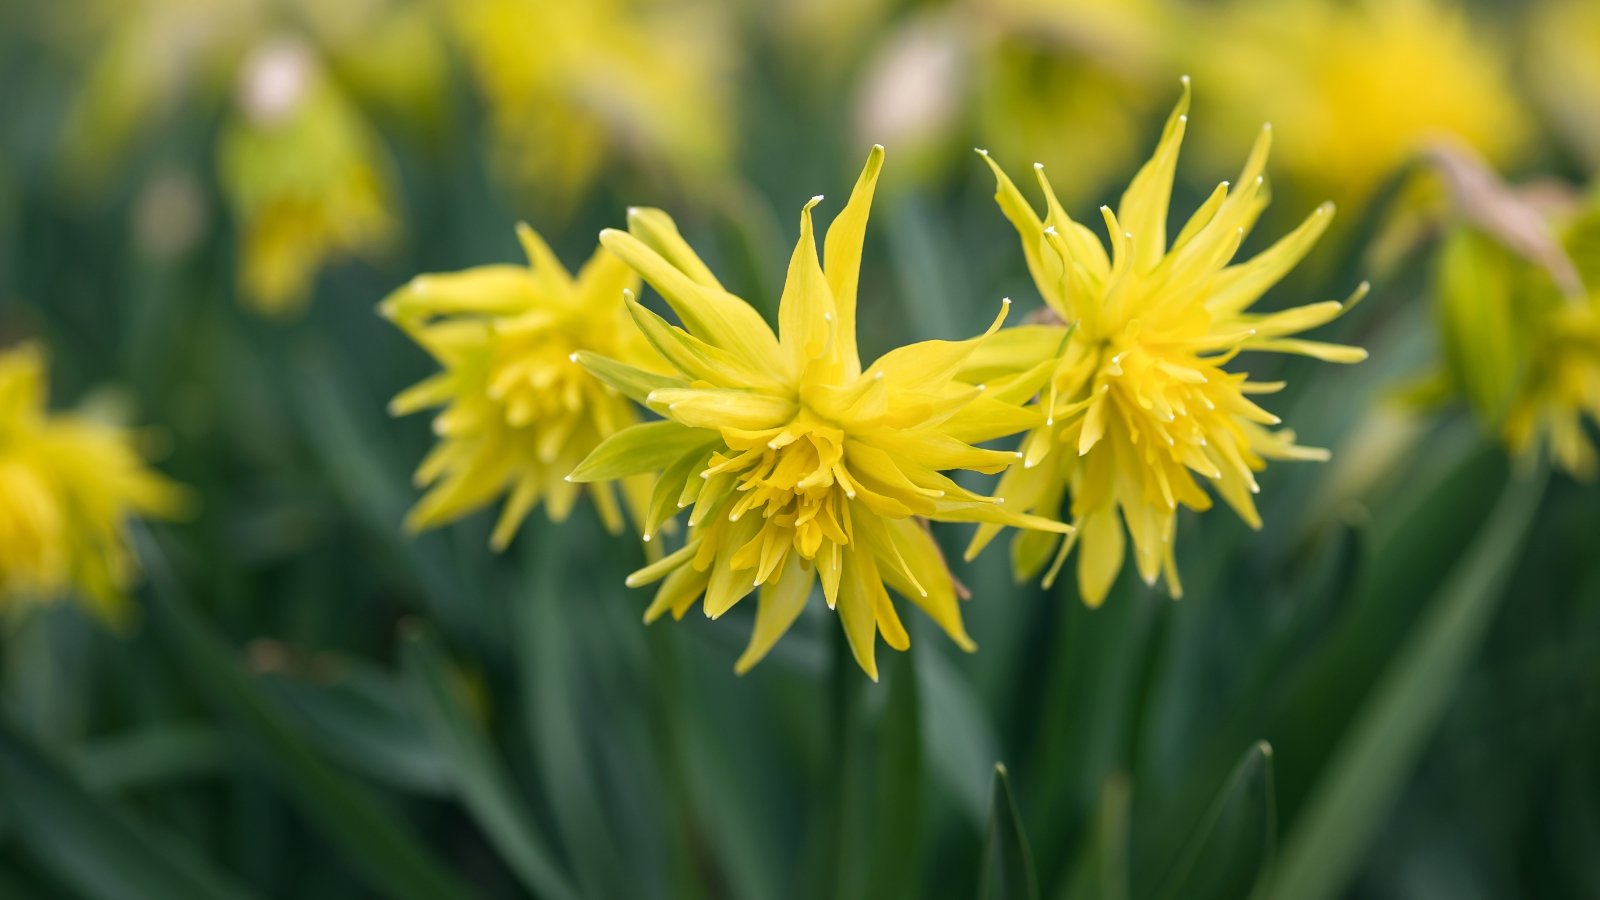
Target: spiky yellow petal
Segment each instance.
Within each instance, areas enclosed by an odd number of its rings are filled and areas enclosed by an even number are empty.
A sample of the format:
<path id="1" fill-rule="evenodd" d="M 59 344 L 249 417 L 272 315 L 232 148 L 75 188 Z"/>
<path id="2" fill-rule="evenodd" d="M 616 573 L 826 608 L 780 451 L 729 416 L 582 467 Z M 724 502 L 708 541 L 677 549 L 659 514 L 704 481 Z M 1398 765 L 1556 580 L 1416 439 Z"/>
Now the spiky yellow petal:
<path id="1" fill-rule="evenodd" d="M 0 352 L 0 611 L 21 603 L 54 601 L 73 595 L 113 624 L 126 615 L 126 592 L 139 570 L 124 530 L 133 519 L 169 519 L 181 515 L 192 503 L 185 490 L 147 467 L 136 450 L 133 435 L 124 429 L 74 413 L 50 413 L 47 408 L 47 379 L 43 352 L 31 344 Z"/>
<path id="2" fill-rule="evenodd" d="M 1322 454 L 1294 445 L 1292 432 L 1266 430 L 1279 420 L 1246 397 L 1269 389 L 1225 368 L 1242 350 L 1296 353 L 1336 362 L 1358 362 L 1367 354 L 1359 348 L 1305 340 L 1293 335 L 1334 320 L 1360 298 L 1361 289 L 1347 303 L 1323 302 L 1265 315 L 1249 309 L 1307 253 L 1332 216 L 1326 205 L 1288 236 L 1249 261 L 1230 261 L 1266 203 L 1263 170 L 1270 131 L 1263 130 L 1235 187 L 1224 183 L 1211 194 L 1167 247 L 1167 209 L 1180 147 L 1188 122 L 1188 80 L 1151 160 L 1136 174 L 1116 211 L 1101 208 L 1112 248 L 1108 263 L 1099 242 L 1089 243 L 1047 192 L 1048 218 L 1035 214 L 994 161 L 1001 210 L 1016 228 L 1041 293 L 1066 324 L 1027 340 L 1035 349 L 1059 341 L 1047 357 L 1053 367 L 1039 393 L 1043 420 L 1023 441 L 1020 464 L 1005 475 L 997 492 L 1010 514 L 1056 514 L 1064 501 L 1080 531 L 1057 554 L 1056 567 L 1076 548 L 1079 592 L 1090 606 L 1102 602 L 1122 568 L 1130 535 L 1135 566 L 1147 583 L 1165 576 L 1171 593 L 1178 594 L 1173 548 L 1177 507 L 1210 508 L 1206 484 L 1257 528 L 1255 473 L 1270 459 L 1318 459 Z M 1014 557 L 1020 577 L 1034 576 L 1048 557 L 1050 541 L 1028 535 Z M 969 547 L 969 556 L 994 537 L 1002 520 L 991 516 Z M 1018 379 L 1037 365 L 1024 357 L 1011 367 Z"/>
<path id="3" fill-rule="evenodd" d="M 639 419 L 627 397 L 643 401 L 650 392 L 676 389 L 687 382 L 651 371 L 665 364 L 631 325 L 622 294 L 639 286 L 632 269 L 601 248 L 573 276 L 536 232 L 524 224 L 517 229 L 528 265 L 487 265 L 459 272 L 419 276 L 384 300 L 379 309 L 435 358 L 443 371 L 399 394 L 390 405 L 396 416 L 441 406 L 433 427 L 440 440 L 416 472 L 417 484 L 429 490 L 408 515 L 408 527 L 418 531 L 443 525 L 508 496 L 490 540 L 494 549 L 504 549 L 528 514 L 542 502 L 552 521 L 564 519 L 579 496 L 578 486 L 565 480 L 577 463 Z M 606 479 L 622 479 L 623 498 L 636 521 L 645 521 L 649 489 L 630 477 L 649 467 L 617 472 L 612 461 L 630 462 L 635 456 L 614 445 L 593 464 L 607 470 Z M 624 525 L 613 489 L 608 483 L 591 492 L 597 512 L 608 529 L 618 532 Z M 635 436 L 651 438 L 653 448 L 681 446 L 654 423 Z M 580 354 L 604 354 L 595 375 L 579 364 Z"/>
<path id="4" fill-rule="evenodd" d="M 876 679 L 875 639 L 904 650 L 910 641 L 889 590 L 923 610 L 964 650 L 975 646 L 961 623 L 955 583 L 937 546 L 916 518 L 984 522 L 1068 532 L 1062 523 L 1005 508 L 990 498 L 971 493 L 942 473 L 952 469 L 999 472 L 1014 456 L 972 445 L 1034 425 L 1038 415 L 1023 408 L 1031 388 L 1015 372 L 994 392 L 960 381 L 958 374 L 996 366 L 993 354 L 977 358 L 1004 318 L 1008 300 L 988 332 L 968 341 L 929 341 L 892 350 L 862 370 L 855 339 L 856 300 L 865 226 L 884 151 L 874 147 L 846 207 L 829 228 L 819 257 L 812 215 L 821 197 L 805 205 L 780 304 L 776 336 L 752 308 L 717 285 L 662 212 L 631 213 L 629 232 L 607 231 L 602 239 L 662 294 L 684 325 L 678 328 L 630 298 L 628 307 L 639 327 L 679 374 L 677 386 L 647 388 L 642 399 L 665 421 L 634 426 L 602 444 L 573 474 L 582 481 L 649 469 L 660 472 L 650 503 L 649 528 L 680 509 L 691 508 L 686 547 L 633 575 L 630 585 L 663 580 L 645 618 L 681 614 L 700 598 L 707 615 L 718 618 L 754 592 L 758 598 L 754 634 L 735 668 L 743 673 L 763 658 L 799 615 L 818 581 L 827 605 L 836 611 L 855 661 Z M 580 355 L 598 376 L 638 394 L 648 381 L 613 362 Z"/>

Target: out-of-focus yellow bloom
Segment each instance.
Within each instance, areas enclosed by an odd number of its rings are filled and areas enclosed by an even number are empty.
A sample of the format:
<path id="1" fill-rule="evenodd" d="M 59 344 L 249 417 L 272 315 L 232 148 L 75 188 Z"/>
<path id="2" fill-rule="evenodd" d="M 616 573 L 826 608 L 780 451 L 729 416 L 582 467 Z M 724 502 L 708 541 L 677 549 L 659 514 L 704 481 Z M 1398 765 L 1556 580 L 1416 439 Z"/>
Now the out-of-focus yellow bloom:
<path id="1" fill-rule="evenodd" d="M 1236 124 L 1249 128 L 1262 114 L 1280 128 L 1278 158 L 1286 174 L 1308 192 L 1355 204 L 1432 140 L 1444 136 L 1466 144 L 1497 164 L 1512 162 L 1526 143 L 1530 127 L 1508 78 L 1505 48 L 1475 26 L 1457 4 L 1442 0 L 1238 0 L 1213 17 L 1215 39 L 1192 41 L 1198 55 L 1189 62 L 1191 70 L 1219 89 L 1219 112 L 1252 117 Z"/>
<path id="2" fill-rule="evenodd" d="M 1036 159 L 1054 170 L 1073 173 L 1064 186 L 1066 203 L 1092 196 L 1111 179 L 1122 175 L 1157 108 L 1152 99 L 1173 76 L 1167 45 L 1176 26 L 1170 3 L 1159 0 L 977 0 L 969 5 L 976 22 L 970 32 L 989 41 L 976 66 L 975 125 L 987 146 L 1002 157 Z"/>
<path id="3" fill-rule="evenodd" d="M 305 0 L 120 0 L 73 11 L 91 24 L 70 24 L 95 36 L 88 75 L 68 111 L 61 147 L 67 184 L 94 197 L 142 139 L 158 133 L 181 114 L 213 114 L 231 86 L 237 102 L 221 128 L 218 148 L 221 188 L 239 224 L 239 282 L 247 301 L 270 313 L 294 312 L 302 305 L 321 266 L 339 257 L 381 251 L 395 230 L 391 182 L 382 145 L 353 96 L 380 102 L 395 111 L 425 117 L 439 108 L 444 76 L 443 49 L 435 38 L 431 9 L 411 0 L 372 0 L 360 3 L 326 4 Z"/>
<path id="4" fill-rule="evenodd" d="M 1562 242 L 1586 285 L 1574 293 L 1563 293 L 1543 267 L 1513 252 L 1500 241 L 1468 226 L 1457 227 L 1446 239 L 1439 255 L 1436 290 L 1448 382 L 1487 427 L 1499 432 L 1510 452 L 1527 455 L 1547 449 L 1556 464 L 1580 479 L 1593 479 L 1599 468 L 1596 451 L 1585 430 L 1584 417 L 1600 423 L 1600 288 L 1600 213 L 1592 212 L 1561 224 Z"/>
<path id="5" fill-rule="evenodd" d="M 301 44 L 287 42 L 265 45 L 247 67 L 240 85 L 240 110 L 221 137 L 219 167 L 223 187 L 242 234 L 240 284 L 247 300 L 263 312 L 279 314 L 299 311 L 308 297 L 316 274 L 329 259 L 351 254 L 372 253 L 386 245 L 395 229 L 381 148 L 369 126 Z"/>
<path id="6" fill-rule="evenodd" d="M 573 358 L 578 351 L 592 351 L 646 370 L 665 366 L 630 322 L 622 302 L 623 291 L 639 285 L 632 271 L 612 254 L 599 249 L 574 277 L 566 270 L 540 237 L 524 224 L 518 231 L 529 265 L 490 265 L 453 273 L 420 276 L 385 300 L 380 310 L 437 360 L 444 370 L 398 395 L 390 406 L 396 416 L 443 406 L 433 425 L 440 440 L 416 472 L 417 484 L 430 489 L 409 515 L 408 528 L 429 529 L 466 515 L 510 492 L 492 536 L 493 547 L 504 549 L 532 508 L 542 500 L 552 521 L 565 520 L 581 490 L 564 478 L 601 440 L 638 421 L 629 400 L 589 374 Z M 599 485 L 590 494 L 605 525 L 615 533 L 624 527 L 617 497 L 610 485 Z M 622 480 L 622 496 L 635 520 L 642 521 L 650 487 L 648 477 Z"/>
<path id="7" fill-rule="evenodd" d="M 969 128 L 1001 156 L 1032 154 L 1050 167 L 1074 173 L 1064 188 L 1073 192 L 1068 200 L 1095 195 L 1110 179 L 1120 176 L 1155 111 L 1155 88 L 1170 83 L 1168 40 L 1176 30 L 1170 3 L 1154 0 L 968 0 L 962 3 L 932 6 L 901 18 L 878 45 L 864 76 L 855 111 L 857 133 L 901 147 L 913 169 L 943 171 L 957 163 L 970 140 L 957 140 L 956 131 Z"/>
<path id="8" fill-rule="evenodd" d="M 159 133 L 180 113 L 209 112 L 237 79 L 241 63 L 251 59 L 251 49 L 274 36 L 297 34 L 328 60 L 342 84 L 352 92 L 379 101 L 402 114 L 432 113 L 440 104 L 445 74 L 444 50 L 436 36 L 437 18 L 426 0 L 366 0 L 332 4 L 311 0 L 90 0 L 41 15 L 56 20 L 51 30 L 56 43 L 82 44 L 71 49 L 84 54 L 86 76 L 68 106 L 61 147 L 68 183 L 94 188 L 124 163 L 134 144 Z"/>
<path id="9" fill-rule="evenodd" d="M 1017 329 L 1011 337 L 1017 360 L 1032 361 L 1042 350 L 1052 369 L 1040 400 L 1048 418 L 1023 441 L 1023 462 L 1006 473 L 996 493 L 1011 510 L 1055 514 L 1070 491 L 1071 519 L 1078 532 L 1061 546 L 1050 580 L 1074 545 L 1079 542 L 1078 582 L 1082 598 L 1092 606 L 1102 602 L 1123 565 L 1126 524 L 1140 576 L 1152 585 L 1163 573 L 1174 597 L 1182 593 L 1173 555 L 1176 507 L 1208 510 L 1212 501 L 1195 476 L 1199 475 L 1253 527 L 1261 526 L 1252 496 L 1267 459 L 1325 459 L 1327 452 L 1296 445 L 1292 430 L 1270 431 L 1280 420 L 1250 399 L 1283 388 L 1222 368 L 1244 350 L 1296 353 L 1340 363 L 1365 359 L 1362 349 L 1297 339 L 1294 335 L 1333 320 L 1362 294 L 1270 314 L 1248 310 L 1306 254 L 1331 220 L 1332 205 L 1320 206 L 1304 224 L 1257 257 L 1229 264 L 1268 201 L 1263 174 L 1271 130 L 1263 129 L 1235 186 L 1220 184 L 1167 246 L 1168 204 L 1189 104 L 1188 81 L 1155 152 L 1123 194 L 1118 211 L 1100 209 L 1113 244 L 1110 257 L 1089 229 L 1067 217 L 1039 166 L 1035 170 L 1048 207 L 1042 220 L 996 163 L 984 153 L 998 180 L 997 202 L 1018 231 L 1030 271 L 1049 307 L 1067 324 Z M 1057 538 L 1025 533 L 1013 548 L 1018 575 L 1029 578 L 1045 564 Z M 983 525 L 969 550 L 970 557 L 996 535 L 999 527 Z"/>
<path id="10" fill-rule="evenodd" d="M 198 96 L 210 91 L 223 92 L 248 45 L 249 35 L 266 27 L 266 4 L 259 0 L 95 0 L 57 9 L 62 18 L 54 30 L 84 35 L 85 77 L 68 106 L 60 148 L 66 183 L 92 195 L 124 164 L 135 144 L 161 130 L 179 110 L 192 109 Z"/>
<path id="11" fill-rule="evenodd" d="M 1507 416 L 1504 433 L 1512 452 L 1524 453 L 1541 443 L 1547 445 L 1556 463 L 1580 479 L 1593 480 L 1597 470 L 1596 451 L 1585 431 L 1584 417 L 1600 424 L 1600 303 L 1593 294 L 1583 304 L 1564 304 L 1547 312 L 1534 328 L 1531 369 Z"/>
<path id="12" fill-rule="evenodd" d="M 138 569 L 123 529 L 132 518 L 170 518 L 182 513 L 187 498 L 181 488 L 144 466 L 128 431 L 75 414 L 51 414 L 47 409 L 47 380 L 43 354 L 31 344 L 0 353 L 0 611 L 24 603 L 53 601 L 75 593 L 98 615 L 115 623 L 125 612 L 125 593 Z"/>
<path id="13" fill-rule="evenodd" d="M 1550 118 L 1552 125 L 1572 142 L 1592 166 L 1600 167 L 1600 5 L 1588 0 L 1550 0 L 1537 5 L 1530 26 L 1527 62 L 1540 104 Z"/>
<path id="14" fill-rule="evenodd" d="M 957 468 L 997 473 L 1016 455 L 973 445 L 1028 428 L 1038 417 L 1020 407 L 1027 394 L 969 386 L 954 378 L 984 340 L 922 342 L 895 349 L 862 370 L 855 333 L 859 268 L 866 223 L 882 160 L 882 147 L 874 149 L 847 205 L 834 221 L 819 261 L 810 213 L 820 197 L 805 206 L 780 305 L 778 335 L 746 301 L 727 293 L 660 210 L 633 210 L 627 233 L 608 229 L 601 240 L 659 291 L 686 327 L 674 327 L 630 297 L 627 304 L 638 326 L 678 373 L 669 377 L 647 375 L 613 361 L 580 355 L 595 374 L 666 418 L 623 431 L 603 443 L 571 476 L 577 481 L 599 481 L 659 471 L 646 522 L 647 533 L 691 505 L 686 546 L 628 577 L 634 587 L 665 578 L 645 616 L 649 622 L 669 610 L 679 618 L 702 596 L 706 615 L 717 618 L 753 591 L 760 592 L 753 636 L 735 669 L 744 673 L 764 656 L 798 617 L 820 575 L 827 606 L 837 611 L 851 650 L 865 673 L 876 679 L 875 635 L 901 650 L 910 640 L 885 587 L 918 605 L 964 650 L 974 647 L 961 622 L 956 585 L 933 539 L 918 518 L 988 522 L 1066 532 L 1062 524 L 1018 513 L 961 487 L 941 472 Z"/>
<path id="15" fill-rule="evenodd" d="M 572 3 L 543 0 L 464 0 L 450 4 L 450 14 L 467 61 L 488 104 L 500 166 L 530 189 L 558 201 L 569 201 L 582 192 L 611 157 L 623 157 L 647 169 L 661 169 L 688 179 L 719 168 L 727 156 L 732 135 L 730 82 L 726 81 L 727 46 L 715 6 L 690 0 L 586 0 Z"/>

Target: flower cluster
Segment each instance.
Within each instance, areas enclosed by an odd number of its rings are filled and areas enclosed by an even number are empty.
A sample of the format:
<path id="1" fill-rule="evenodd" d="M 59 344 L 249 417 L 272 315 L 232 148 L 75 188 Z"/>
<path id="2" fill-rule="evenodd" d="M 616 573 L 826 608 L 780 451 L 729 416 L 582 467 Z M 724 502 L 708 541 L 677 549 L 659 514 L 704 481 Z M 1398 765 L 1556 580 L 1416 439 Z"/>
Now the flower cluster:
<path id="1" fill-rule="evenodd" d="M 863 368 L 855 339 L 858 275 L 868 214 L 884 152 L 875 147 L 846 206 L 827 231 L 823 259 L 818 256 L 810 213 L 821 197 L 806 205 L 780 303 L 777 334 L 750 305 L 726 291 L 659 210 L 634 210 L 628 232 L 606 231 L 601 240 L 658 290 L 685 327 L 674 326 L 630 297 L 627 305 L 640 329 L 676 371 L 669 377 L 649 376 L 608 361 L 582 357 L 596 375 L 664 417 L 617 434 L 600 446 L 572 477 L 590 482 L 659 471 L 646 528 L 653 529 L 680 509 L 692 507 L 685 546 L 629 577 L 631 586 L 663 580 L 646 619 L 670 611 L 679 618 L 701 597 L 707 616 L 719 617 L 751 592 L 759 592 L 754 635 L 736 667 L 742 672 L 759 661 L 794 621 L 819 580 L 828 606 L 837 611 L 856 661 L 875 679 L 874 638 L 904 650 L 910 642 L 886 586 L 922 609 L 961 647 L 972 649 L 957 606 L 958 587 L 921 519 L 984 522 L 1065 532 L 1059 523 L 1014 512 L 990 498 L 971 493 L 942 473 L 955 468 L 998 473 L 1015 455 L 974 445 L 1028 428 L 1036 416 L 1021 407 L 1027 393 L 966 385 L 956 377 L 984 340 L 922 342 L 898 348 Z"/>
<path id="2" fill-rule="evenodd" d="M 876 638 L 899 650 L 910 643 L 891 591 L 926 613 L 959 647 L 973 649 L 957 601 L 964 596 L 926 522 L 975 522 L 969 559 L 1005 527 L 1018 527 L 1018 575 L 1034 576 L 1057 547 L 1057 567 L 1078 544 L 1080 595 L 1100 604 L 1123 565 L 1125 528 L 1132 535 L 1136 567 L 1149 583 L 1164 573 L 1174 596 L 1180 587 L 1173 550 L 1176 509 L 1210 507 L 1206 483 L 1254 527 L 1256 476 L 1268 459 L 1323 459 L 1251 398 L 1283 387 L 1227 368 L 1242 351 L 1274 351 L 1354 363 L 1365 351 L 1296 337 L 1337 317 L 1361 296 L 1261 314 L 1252 308 L 1309 250 L 1332 216 L 1326 204 L 1275 246 L 1242 263 L 1231 260 L 1268 201 L 1263 173 L 1270 132 L 1263 131 L 1236 186 L 1220 185 L 1168 246 L 1167 209 L 1189 101 L 1188 82 L 1155 152 L 1113 211 L 1103 208 L 1112 251 L 1067 215 L 1037 166 L 1048 209 L 1041 218 L 993 160 L 1000 208 L 1020 233 L 1026 264 L 1057 321 L 1004 328 L 1010 300 L 986 332 L 971 339 L 902 345 L 864 366 L 856 341 L 859 274 L 868 217 L 884 154 L 877 146 L 818 250 L 811 200 L 803 209 L 774 328 L 747 302 L 728 291 L 660 209 L 630 209 L 627 230 L 604 230 L 594 268 L 571 283 L 527 230 L 531 270 L 501 267 L 418 280 L 384 306 L 446 369 L 395 401 L 399 411 L 447 403 L 436 425 L 442 441 L 418 475 L 425 484 L 443 477 L 412 516 L 415 526 L 445 522 L 515 485 L 495 539 L 502 546 L 535 498 L 549 496 L 554 516 L 565 514 L 577 485 L 622 482 L 646 541 L 688 510 L 684 543 L 628 577 L 629 586 L 660 583 L 645 619 L 683 615 L 698 602 L 713 619 L 755 594 L 754 632 L 735 668 L 742 673 L 761 660 L 801 614 L 818 583 L 863 671 L 876 678 Z M 955 469 L 1002 475 L 994 497 L 973 492 L 949 476 Z M 641 302 L 627 270 L 656 290 L 673 321 Z M 1021 450 L 995 448 L 991 442 L 1021 433 Z M 595 495 L 610 524 L 618 519 L 604 490 Z M 628 401 L 659 417 L 637 422 Z"/>
<path id="3" fill-rule="evenodd" d="M 1473 21 L 1459 5 L 1436 0 L 1289 0 L 1280 2 L 1234 1 L 1199 23 L 1203 33 L 1215 37 L 1186 42 L 1201 50 L 1189 63 L 1225 97 L 1220 110 L 1236 117 L 1264 115 L 1281 128 L 1281 166 L 1295 184 L 1346 203 L 1359 202 L 1430 143 L 1444 138 L 1464 144 L 1496 163 L 1513 162 L 1527 146 L 1531 128 L 1524 104 L 1517 97 L 1501 32 Z"/>
<path id="4" fill-rule="evenodd" d="M 1591 480 L 1600 472 L 1600 460 L 1584 421 L 1600 422 L 1600 288 L 1600 198 L 1599 194 L 1575 211 L 1563 211 L 1542 219 L 1536 212 L 1528 221 L 1551 239 L 1541 254 L 1513 248 L 1508 235 L 1486 232 L 1478 222 L 1456 222 L 1448 231 L 1436 256 L 1434 289 L 1444 364 L 1434 394 L 1458 395 L 1488 431 L 1498 434 L 1509 452 L 1525 458 L 1545 452 L 1555 464 L 1578 479 Z"/>
<path id="5" fill-rule="evenodd" d="M 1080 542 L 1078 581 L 1083 600 L 1098 606 L 1123 565 L 1125 525 L 1133 540 L 1135 565 L 1147 584 L 1164 574 L 1172 595 L 1182 594 L 1173 552 L 1177 506 L 1203 511 L 1212 505 L 1203 479 L 1253 528 L 1262 525 L 1252 497 L 1258 489 L 1254 474 L 1270 459 L 1325 459 L 1327 452 L 1298 446 L 1291 430 L 1272 430 L 1281 421 L 1250 398 L 1283 388 L 1223 368 L 1244 350 L 1295 353 L 1340 363 L 1365 359 L 1362 349 L 1299 339 L 1295 335 L 1335 319 L 1365 293 L 1364 285 L 1346 302 L 1328 301 L 1271 313 L 1251 312 L 1258 300 L 1303 258 L 1331 220 L 1332 205 L 1319 206 L 1301 226 L 1257 256 L 1232 264 L 1241 243 L 1268 203 L 1264 170 L 1272 129 L 1263 128 L 1236 184 L 1221 183 L 1168 245 L 1168 205 L 1190 100 L 1187 78 L 1182 99 L 1170 117 L 1153 158 L 1137 173 L 1116 210 L 1100 209 L 1111 243 L 1110 255 L 1086 227 L 1072 220 L 1057 201 L 1041 166 L 1034 168 L 1048 207 L 1042 219 L 986 152 L 998 184 L 997 201 L 1018 231 L 1029 269 L 1050 308 L 1065 324 L 1026 336 L 1052 363 L 1040 401 L 1045 420 L 1024 439 L 1022 464 L 1005 473 L 997 493 L 1016 509 L 1053 514 L 1068 500 L 1077 535 L 1062 545 L 1055 566 Z M 1019 540 L 1014 559 L 1019 575 L 1032 576 L 1048 559 L 1054 540 L 1029 537 Z M 999 529 L 991 525 L 981 528 L 968 553 L 976 553 Z"/>
<path id="6" fill-rule="evenodd" d="M 638 421 L 630 402 L 576 365 L 572 356 L 579 351 L 594 351 L 636 367 L 659 368 L 664 364 L 628 320 L 622 301 L 624 291 L 637 289 L 639 279 L 612 254 L 600 248 L 575 276 L 569 273 L 538 234 L 524 224 L 518 231 L 529 265 L 490 265 L 454 273 L 419 276 L 385 300 L 380 309 L 437 361 L 443 370 L 397 396 L 390 408 L 397 415 L 443 406 L 433 425 L 440 442 L 416 471 L 416 482 L 430 491 L 411 512 L 408 525 L 418 531 L 450 522 L 510 492 L 491 540 L 496 550 L 505 547 L 534 506 L 543 500 L 551 520 L 565 519 L 581 489 L 564 478 L 603 439 Z M 607 528 L 619 532 L 624 524 L 614 490 L 603 484 L 590 493 Z M 622 479 L 621 493 L 636 521 L 642 519 L 650 487 L 645 478 Z"/>
<path id="7" fill-rule="evenodd" d="M 182 512 L 187 500 L 181 488 L 146 467 L 126 430 L 76 414 L 51 414 L 47 409 L 47 384 L 43 353 L 29 344 L 0 354 L 0 611 L 20 603 L 53 601 L 74 593 L 105 619 L 115 621 L 124 613 L 125 593 L 137 570 L 124 530 L 133 518 L 171 518 Z"/>

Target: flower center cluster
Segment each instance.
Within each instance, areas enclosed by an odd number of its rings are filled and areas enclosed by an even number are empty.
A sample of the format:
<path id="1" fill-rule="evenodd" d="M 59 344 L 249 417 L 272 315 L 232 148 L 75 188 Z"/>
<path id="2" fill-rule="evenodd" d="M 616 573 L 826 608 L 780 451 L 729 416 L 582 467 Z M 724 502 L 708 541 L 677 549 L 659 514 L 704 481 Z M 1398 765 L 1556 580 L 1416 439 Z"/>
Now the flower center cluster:
<path id="1" fill-rule="evenodd" d="M 703 477 L 730 476 L 733 496 L 726 515 L 731 523 L 757 513 L 763 520 L 758 533 L 732 556 L 734 569 L 756 569 L 755 583 L 760 584 L 780 569 L 791 547 L 807 560 L 815 560 L 825 543 L 841 548 L 851 542 L 849 503 L 858 491 L 845 463 L 845 437 L 841 429 L 815 420 L 803 412 L 801 417 L 783 428 L 723 435 L 729 452 L 713 454 Z"/>
<path id="2" fill-rule="evenodd" d="M 1183 491 L 1175 486 L 1181 467 L 1215 480 L 1227 471 L 1251 491 L 1256 488 L 1236 415 L 1266 425 L 1278 421 L 1244 396 L 1242 375 L 1230 374 L 1220 367 L 1232 353 L 1201 355 L 1210 348 L 1205 328 L 1185 327 L 1185 322 L 1157 331 L 1135 321 L 1110 341 L 1079 344 L 1080 350 L 1063 359 L 1063 378 L 1057 379 L 1058 399 L 1052 405 L 1059 441 L 1073 444 L 1080 455 L 1107 439 L 1125 452 L 1137 453 L 1150 468 L 1152 497 L 1171 510 L 1182 498 Z"/>
<path id="3" fill-rule="evenodd" d="M 499 405 L 505 425 L 527 434 L 537 458 L 546 463 L 554 461 L 589 415 L 608 416 L 613 404 L 602 402 L 603 387 L 570 358 L 576 347 L 571 339 L 537 313 L 501 325 L 486 373 L 488 397 Z M 614 429 L 626 423 L 611 423 Z"/>

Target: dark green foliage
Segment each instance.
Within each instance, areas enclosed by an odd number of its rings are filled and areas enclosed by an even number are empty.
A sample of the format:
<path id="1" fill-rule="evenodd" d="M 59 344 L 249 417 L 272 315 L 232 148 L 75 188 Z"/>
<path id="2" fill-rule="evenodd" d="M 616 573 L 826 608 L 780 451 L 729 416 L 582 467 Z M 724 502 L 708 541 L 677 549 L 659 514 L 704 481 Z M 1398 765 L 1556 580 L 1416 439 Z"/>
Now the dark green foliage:
<path id="1" fill-rule="evenodd" d="M 234 236 L 213 196 L 210 229 L 187 255 L 157 263 L 131 249 L 133 193 L 156 168 L 182 166 L 206 183 L 210 122 L 187 122 L 127 165 L 126 183 L 88 207 L 70 204 L 49 177 L 52 80 L 0 95 L 0 346 L 26 336 L 49 342 L 58 404 L 109 383 L 170 450 L 159 466 L 203 496 L 198 518 L 139 535 L 148 574 L 131 632 L 115 635 L 64 604 L 6 622 L 0 638 L 0 898 L 643 898 L 647 900 L 960 897 L 1133 900 L 1600 896 L 1600 491 L 1515 467 L 1455 410 L 1436 412 L 1367 485 L 1340 490 L 1353 435 L 1405 380 L 1437 361 L 1420 263 L 1379 284 L 1364 308 L 1314 336 L 1369 346 L 1373 359 L 1352 369 L 1258 357 L 1239 360 L 1261 378 L 1287 377 L 1292 388 L 1263 404 L 1336 458 L 1330 465 L 1275 463 L 1262 479 L 1263 532 L 1252 533 L 1225 509 L 1180 517 L 1177 552 L 1187 592 L 1175 603 L 1125 573 L 1102 609 L 1086 610 L 1066 579 L 1052 592 L 1011 580 L 1004 541 L 956 573 L 975 595 L 963 608 L 980 651 L 964 656 L 907 604 L 908 655 L 880 648 L 881 684 L 864 680 L 819 598 L 766 660 L 742 679 L 731 670 L 753 620 L 749 609 L 641 625 L 650 594 L 621 585 L 645 557 L 633 537 L 607 535 L 584 504 L 559 527 L 534 514 L 505 555 L 487 549 L 492 511 L 420 538 L 401 531 L 413 469 L 432 441 L 425 417 L 389 420 L 387 399 L 429 372 L 430 360 L 373 312 L 378 299 L 416 273 L 519 259 L 512 223 L 526 217 L 575 265 L 631 202 L 667 206 L 731 288 L 771 316 L 799 205 L 819 191 L 840 200 L 866 148 L 845 135 L 845 108 L 792 102 L 766 60 L 746 84 L 751 151 L 723 197 L 684 197 L 633 172 L 626 191 L 603 188 L 565 218 L 500 192 L 483 168 L 478 114 L 464 103 L 450 137 L 424 149 L 394 137 L 411 241 L 390 258 L 328 270 L 304 319 L 272 323 L 243 312 L 233 293 Z M 897 181 L 893 146 L 862 272 L 861 343 L 866 357 L 912 339 L 965 337 L 987 324 L 1001 295 L 1015 298 L 1019 319 L 1039 303 L 978 161 L 943 183 Z M 1266 305 L 1341 295 L 1357 281 L 1368 227 L 1332 237 Z M 0 73 L 44 65 L 0 17 Z M 1187 158 L 1180 172 L 1200 185 L 1226 175 Z M 953 561 L 970 534 L 937 528 Z M 1494 408 L 1496 383 L 1480 383 L 1473 402 Z M 1184 213 L 1199 200 L 1191 184 L 1173 204 Z"/>

